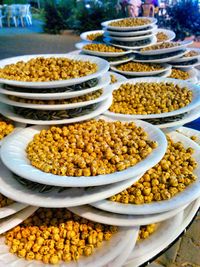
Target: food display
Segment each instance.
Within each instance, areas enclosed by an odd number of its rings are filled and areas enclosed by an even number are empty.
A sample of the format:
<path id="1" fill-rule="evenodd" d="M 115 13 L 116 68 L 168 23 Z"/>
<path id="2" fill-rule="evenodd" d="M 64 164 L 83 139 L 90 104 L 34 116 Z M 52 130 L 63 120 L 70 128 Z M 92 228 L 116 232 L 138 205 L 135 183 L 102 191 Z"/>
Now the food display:
<path id="1" fill-rule="evenodd" d="M 0 113 L 0 140 L 1 140 L 8 135 L 13 132 L 13 131 L 15 127 L 12 122 L 11 122 L 7 119 L 2 116 L 1 115 Z"/>
<path id="2" fill-rule="evenodd" d="M 32 260 L 41 261 L 45 264 L 58 264 L 62 262 L 78 261 L 82 257 L 87 256 L 87 257 L 95 253 L 95 248 L 103 246 L 104 242 L 110 240 L 114 234 L 118 231 L 117 227 L 96 223 L 82 218 L 72 213 L 66 209 L 47 209 L 41 208 L 21 224 L 8 231 L 5 236 L 5 243 L 10 247 L 9 251 L 14 254 L 29 261 Z"/>
<path id="3" fill-rule="evenodd" d="M 156 34 L 157 42 L 163 42 L 168 40 L 168 35 L 166 33 L 162 32 L 159 32 Z"/>
<path id="4" fill-rule="evenodd" d="M 51 121 L 60 120 L 82 116 L 91 112 L 94 111 L 97 106 L 97 104 L 93 104 L 83 107 L 70 109 L 64 110 L 44 110 L 28 108 L 17 107 L 13 107 L 15 113 L 27 119 L 36 120 Z"/>
<path id="5" fill-rule="evenodd" d="M 151 235 L 156 231 L 157 225 L 158 224 L 149 224 L 151 225 L 147 225 L 141 226 L 139 232 L 137 241 L 141 241 L 148 238 Z"/>
<path id="6" fill-rule="evenodd" d="M 110 201 L 119 202 L 126 204 L 139 204 L 150 203 L 154 201 L 160 201 L 169 199 L 181 192 L 188 186 L 195 181 L 197 177 L 193 173 L 193 172 L 197 166 L 197 162 L 192 157 L 194 150 L 191 148 L 185 148 L 181 142 L 175 142 L 168 137 L 168 148 L 166 153 L 162 160 L 154 167 L 145 173 L 140 180 L 127 189 L 120 193 L 116 195 L 109 198 Z"/>
<path id="7" fill-rule="evenodd" d="M 49 81 L 64 80 L 83 77 L 95 73 L 98 69 L 97 64 L 87 61 L 78 60 L 74 60 L 66 58 L 57 58 L 53 57 L 47 58 L 42 57 L 38 57 L 30 60 L 26 62 L 20 61 L 14 64 L 10 64 L 0 69 L 0 79 L 4 79 L 29 82 L 42 82 Z"/>
<path id="8" fill-rule="evenodd" d="M 146 18 L 127 18 L 123 19 L 115 21 L 109 23 L 109 26 L 122 27 L 122 28 L 125 27 L 129 27 L 140 26 L 147 25 L 151 23 L 151 20 Z"/>
<path id="9" fill-rule="evenodd" d="M 102 32 L 98 32 L 96 33 L 88 34 L 87 37 L 87 39 L 91 41 L 95 41 L 102 40 L 103 34 Z"/>
<path id="10" fill-rule="evenodd" d="M 199 56 L 200 54 L 200 53 L 196 52 L 198 51 L 192 50 L 188 52 L 183 56 L 186 57 L 190 57 Z"/>
<path id="11" fill-rule="evenodd" d="M 170 78 L 185 80 L 189 79 L 190 76 L 188 72 L 187 71 L 179 70 L 181 69 L 172 68 L 172 71 L 169 77 Z"/>
<path id="12" fill-rule="evenodd" d="M 97 91 L 84 95 L 81 96 L 68 99 L 54 100 L 45 100 L 29 99 L 13 96 L 9 96 L 9 99 L 16 102 L 23 103 L 31 104 L 46 105 L 53 105 L 68 104 L 82 102 L 93 100 L 100 97 L 102 95 L 103 91 L 101 90 L 97 90 Z"/>
<path id="13" fill-rule="evenodd" d="M 31 165 L 45 172 L 52 173 L 57 175 L 78 176 L 96 176 L 102 174 L 108 174 L 127 169 L 129 167 L 133 166 L 149 155 L 153 149 L 157 147 L 157 143 L 148 139 L 147 135 L 141 127 L 137 127 L 135 123 L 109 122 L 102 120 L 97 121 L 93 120 L 63 127 L 52 127 L 48 130 L 43 130 L 37 135 L 33 139 L 26 148 L 27 156 L 30 161 Z"/>
<path id="14" fill-rule="evenodd" d="M 0 239 L 0 265 L 21 267 L 28 265 L 42 265 L 105 266 L 128 265 L 131 254 L 139 256 L 134 264 L 139 266 L 147 263 L 138 260 L 146 257 L 148 245 L 157 250 L 155 238 L 166 228 L 158 223 L 173 217 L 178 230 L 184 213 L 184 206 L 200 197 L 199 190 L 200 135 L 197 131 L 186 138 L 183 131 L 178 132 L 178 127 L 196 118 L 199 112 L 200 95 L 197 86 L 190 84 L 196 80 L 197 69 L 182 69 L 198 65 L 200 52 L 194 48 L 187 50 L 190 41 L 174 42 L 175 33 L 171 30 L 157 29 L 156 18 L 134 17 L 102 22 L 103 29 L 81 33 L 80 38 L 85 41 L 75 45 L 80 50 L 67 55 L 63 54 L 27 56 L 2 61 L 0 69 L 0 102 L 2 114 L 10 119 L 0 117 L 0 140 L 15 131 L 1 143 L 0 174 L 0 225 L 5 224 Z M 20 214 L 16 204 L 37 206 L 38 210 L 29 217 L 30 213 L 19 222 Z M 13 121 L 35 124 L 21 131 Z M 136 238 L 138 243 L 129 256 L 126 249 L 132 240 L 135 245 Z M 127 81 L 131 76 L 142 77 Z M 117 226 L 130 227 L 128 231 Z M 180 223 L 175 217 L 180 214 Z M 108 72 L 109 66 L 115 72 Z M 173 220 L 166 224 L 173 225 Z M 95 57 L 80 54 L 96 55 Z M 156 230 L 155 237 L 151 236 Z M 166 77 L 180 80 L 171 80 Z M 19 207 L 25 212 L 24 207 Z"/>
<path id="15" fill-rule="evenodd" d="M 127 63 L 126 63 L 116 66 L 117 69 L 123 71 L 127 71 L 132 72 L 130 71 L 137 72 L 149 72 L 158 70 L 162 70 L 164 68 L 158 64 L 149 64 L 133 62 L 129 62 Z"/>
<path id="16" fill-rule="evenodd" d="M 188 88 L 184 87 L 182 88 L 178 85 L 171 83 L 163 83 L 165 82 L 155 83 L 151 82 L 149 83 L 141 82 L 136 84 L 126 83 L 121 85 L 118 89 L 113 91 L 113 102 L 109 110 L 114 113 L 127 114 L 133 115 L 134 114 L 144 114 L 142 115 L 151 114 L 157 114 L 174 111 L 184 107 L 188 105 L 192 100 L 192 92 Z"/>
<path id="17" fill-rule="evenodd" d="M 109 52 L 107 53 L 112 52 L 112 53 L 115 52 L 125 52 L 125 50 L 118 48 L 115 47 L 110 45 L 102 44 L 97 44 L 93 43 L 95 44 L 88 44 L 84 46 L 83 47 L 84 50 L 88 50 L 102 52 Z"/>
<path id="18" fill-rule="evenodd" d="M 144 51 L 157 50 L 169 48 L 180 46 L 181 45 L 177 42 L 162 42 L 164 43 L 152 45 L 141 49 L 141 51 Z"/>
<path id="19" fill-rule="evenodd" d="M 10 205 L 14 203 L 14 201 L 6 197 L 0 193 L 0 208 L 3 208 Z"/>

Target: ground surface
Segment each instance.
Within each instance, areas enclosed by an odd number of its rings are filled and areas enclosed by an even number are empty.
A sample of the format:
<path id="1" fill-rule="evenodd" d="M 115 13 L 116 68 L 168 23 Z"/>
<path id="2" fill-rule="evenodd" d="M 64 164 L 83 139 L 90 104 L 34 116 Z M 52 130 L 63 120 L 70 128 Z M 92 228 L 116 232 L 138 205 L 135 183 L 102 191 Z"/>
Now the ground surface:
<path id="1" fill-rule="evenodd" d="M 16 28 L 9 28 L 11 29 L 6 28 L 0 29 L 0 59 L 8 57 L 23 55 L 28 54 L 37 54 L 60 53 L 64 53 L 69 52 L 75 49 L 74 44 L 79 41 L 80 41 L 79 37 L 69 32 L 65 35 L 55 35 L 41 34 L 42 30 L 42 26 L 41 23 L 36 21 L 31 28 Z M 200 267 L 200 215 L 198 215 L 193 223 L 190 228 L 176 244 L 159 258 L 158 257 L 157 262 L 167 267 Z M 189 127 L 195 128 L 200 130 L 200 120 L 191 123 Z M 195 44 L 195 46 L 199 47 L 199 44 Z"/>

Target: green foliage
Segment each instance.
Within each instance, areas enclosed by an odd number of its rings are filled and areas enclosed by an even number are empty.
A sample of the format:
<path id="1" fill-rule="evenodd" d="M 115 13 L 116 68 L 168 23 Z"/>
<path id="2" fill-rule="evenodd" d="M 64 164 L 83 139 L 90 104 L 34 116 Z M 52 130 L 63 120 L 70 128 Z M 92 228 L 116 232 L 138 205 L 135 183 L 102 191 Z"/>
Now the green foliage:
<path id="1" fill-rule="evenodd" d="M 3 3 L 4 4 L 10 5 L 13 4 L 26 4 L 29 2 L 26 0 L 4 0 Z"/>
<path id="2" fill-rule="evenodd" d="M 56 34 L 60 33 L 61 30 L 68 28 L 68 24 L 67 21 L 71 13 L 72 7 L 73 9 L 74 0 L 63 0 L 58 3 L 60 4 L 54 4 L 56 3 L 52 0 L 47 0 L 49 1 L 46 1 L 44 10 L 45 12 L 45 20 L 44 31 L 52 34 Z"/>
<path id="3" fill-rule="evenodd" d="M 198 36 L 196 37 L 200 36 L 200 13 L 198 5 L 198 0 L 183 0 L 181 1 L 180 1 L 174 5 L 167 8 L 167 11 L 168 17 L 164 17 L 159 20 L 160 27 L 161 26 L 167 28 L 169 27 L 174 31 L 176 32 L 176 39 L 182 39 L 182 40 L 186 37 L 193 35 Z"/>
<path id="4" fill-rule="evenodd" d="M 46 1 L 45 10 L 45 25 L 44 29 L 46 32 L 55 34 L 60 32 L 60 30 L 67 29 L 71 29 L 79 32 L 96 29 L 101 29 L 101 22 L 107 20 L 122 17 L 122 13 L 116 11 L 115 5 L 116 7 L 117 0 L 109 0 L 111 1 L 104 0 L 100 1 L 96 0 L 91 1 L 89 9 L 85 4 L 84 1 L 68 0 L 60 0 L 57 6 L 53 0 L 48 0 L 50 1 Z"/>
<path id="5" fill-rule="evenodd" d="M 78 32 L 83 32 L 83 31 L 99 29 L 101 28 L 101 22 L 103 21 L 112 19 L 122 17 L 122 13 L 116 12 L 116 7 L 115 9 L 116 3 L 118 1 L 106 1 L 104 0 L 100 2 L 96 1 L 91 1 L 90 3 L 90 7 L 88 8 L 83 2 L 83 1 L 79 2 L 76 7 L 73 11 L 72 14 L 68 20 L 68 22 L 69 28 L 74 30 Z"/>

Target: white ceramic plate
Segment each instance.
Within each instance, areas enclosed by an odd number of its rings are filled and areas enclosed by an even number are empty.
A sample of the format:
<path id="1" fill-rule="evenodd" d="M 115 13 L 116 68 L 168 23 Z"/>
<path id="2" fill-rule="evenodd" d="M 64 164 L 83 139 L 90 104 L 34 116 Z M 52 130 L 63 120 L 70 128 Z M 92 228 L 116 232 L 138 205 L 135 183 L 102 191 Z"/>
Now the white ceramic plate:
<path id="1" fill-rule="evenodd" d="M 0 219 L 7 217 L 27 207 L 29 205 L 21 203 L 14 202 L 16 203 L 11 204 L 8 206 L 1 208 L 0 209 Z"/>
<path id="2" fill-rule="evenodd" d="M 110 75 L 114 75 L 117 80 L 117 82 L 122 82 L 127 80 L 127 78 L 120 74 L 110 71 L 108 72 Z"/>
<path id="3" fill-rule="evenodd" d="M 118 72 L 125 75 L 134 76 L 151 76 L 155 75 L 160 74 L 167 71 L 171 69 L 171 65 L 167 64 L 163 64 L 159 66 L 163 68 L 158 70 L 152 71 L 141 72 L 131 71 L 126 71 L 120 70 L 116 67 L 118 66 L 111 66 L 111 70 L 116 71 L 114 72 Z"/>
<path id="4" fill-rule="evenodd" d="M 167 145 L 166 137 L 161 130 L 154 126 L 145 122 L 137 120 L 139 121 L 135 121 L 136 125 L 142 127 L 148 134 L 150 140 L 157 141 L 158 147 L 153 150 L 151 154 L 141 161 L 134 166 L 126 169 L 126 170 L 116 172 L 111 174 L 94 176 L 88 177 L 83 176 L 79 177 L 63 176 L 54 175 L 50 173 L 46 173 L 39 170 L 33 167 L 30 163 L 26 156 L 25 150 L 29 142 L 31 141 L 35 134 L 39 133 L 39 132 L 46 127 L 42 126 L 37 126 L 28 128 L 22 131 L 7 139 L 3 144 L 1 150 L 1 155 L 3 163 L 13 172 L 26 179 L 40 183 L 45 184 L 58 186 L 73 187 L 81 187 L 96 186 L 114 183 L 128 179 L 134 176 L 137 176 L 146 171 L 150 168 L 157 164 L 163 157 L 166 151 Z M 105 117 L 101 116 L 98 118 L 108 121 L 116 121 Z"/>
<path id="5" fill-rule="evenodd" d="M 126 204 L 104 200 L 98 202 L 90 204 L 97 208 L 110 212 L 122 214 L 133 215 L 152 214 L 165 212 L 174 209 L 178 208 L 191 202 L 200 197 L 200 164 L 196 168 L 193 173 L 197 176 L 197 180 L 189 186 L 183 191 L 179 193 L 175 196 L 168 200 L 159 201 L 155 201 L 149 204 L 133 205 L 135 204 Z M 173 132 L 169 134 L 171 139 L 175 142 L 181 142 L 184 146 L 186 148 L 192 147 L 194 150 L 194 154 L 191 156 L 198 162 L 200 162 L 200 146 L 194 142 L 189 138 L 177 132 Z"/>
<path id="6" fill-rule="evenodd" d="M 173 40 L 176 36 L 175 32 L 174 32 L 170 30 L 159 28 L 158 28 L 155 33 L 158 34 L 156 33 L 161 33 L 161 32 L 165 34 L 166 36 L 167 34 L 168 39 L 163 42 L 168 42 Z M 157 42 L 157 44 L 160 43 L 164 43 L 162 42 Z"/>
<path id="7" fill-rule="evenodd" d="M 97 108 L 93 111 L 88 114 L 77 117 L 67 119 L 59 120 L 52 120 L 48 121 L 40 120 L 35 120 L 27 119 L 17 114 L 13 111 L 12 106 L 0 103 L 1 112 L 3 115 L 15 121 L 16 121 L 29 124 L 42 125 L 51 125 L 66 124 L 78 122 L 94 118 L 108 110 L 112 102 L 112 96 L 98 104 Z"/>
<path id="8" fill-rule="evenodd" d="M 151 45 L 155 44 L 157 40 L 156 37 L 152 37 L 149 39 L 151 39 L 150 43 L 144 45 L 136 46 L 128 46 L 116 44 L 112 43 L 112 42 L 109 38 L 105 38 L 104 41 L 109 44 L 114 46 L 117 47 L 124 49 L 128 49 L 129 51 L 131 50 L 135 50 L 143 48 Z M 133 51 L 135 52 L 137 51 Z"/>
<path id="9" fill-rule="evenodd" d="M 147 239 L 137 242 L 128 259 L 127 262 L 132 261 L 136 258 L 146 254 L 162 245 L 165 240 L 169 238 L 170 238 L 172 232 L 176 231 L 177 228 L 179 228 L 183 220 L 183 211 L 182 211 L 173 217 L 160 223 L 157 227 L 154 233 L 151 234 Z"/>
<path id="10" fill-rule="evenodd" d="M 82 267 L 80 266 L 89 267 L 100 267 L 104 266 L 114 259 L 124 251 L 124 249 L 131 240 L 134 244 L 135 236 L 138 232 L 138 228 L 119 228 L 117 233 L 113 235 L 110 241 L 104 241 L 102 247 L 95 249 L 95 252 L 91 256 L 87 257 L 82 257 L 76 262 L 65 262 L 59 264 L 60 267 Z M 47 265 L 41 262 L 37 261 L 27 261 L 14 255 L 9 252 L 9 247 L 4 244 L 5 237 L 0 237 L 0 266 L 19 267 L 36 267 L 34 266 L 42 267 L 47 266 L 49 267 L 53 265 Z"/>
<path id="11" fill-rule="evenodd" d="M 111 67 L 112 66 L 113 66 L 124 63 L 131 61 L 133 57 L 131 56 L 130 56 L 126 59 L 122 59 L 115 61 L 108 61 Z"/>
<path id="12" fill-rule="evenodd" d="M 176 85 L 180 85 L 180 87 L 186 87 L 193 92 L 192 102 L 186 106 L 177 110 L 176 110 L 169 112 L 158 114 L 138 115 L 133 115 L 121 114 L 108 111 L 104 113 L 110 117 L 117 119 L 144 119 L 161 118 L 178 115 L 192 110 L 200 105 L 200 93 L 199 86 L 188 82 L 176 79 L 165 78 L 159 77 L 144 77 L 142 78 L 138 78 L 130 79 L 126 81 L 120 83 L 116 83 L 112 85 L 109 85 L 111 86 L 113 91 L 118 89 L 122 84 L 130 83 L 133 84 L 145 82 L 148 83 L 152 82 L 156 83 L 165 82 L 165 83 L 170 82 Z"/>
<path id="13" fill-rule="evenodd" d="M 197 138 L 197 140 L 195 140 L 196 143 L 200 145 L 200 131 L 190 128 L 186 127 L 182 127 L 178 129 L 178 132 L 190 138 L 192 136 L 198 137 Z"/>
<path id="14" fill-rule="evenodd" d="M 181 45 L 177 46 L 163 49 L 150 50 L 146 51 L 138 51 L 138 54 L 145 55 L 155 55 L 169 53 L 181 50 L 185 48 L 193 43 L 194 42 L 189 40 L 187 41 L 177 42 Z"/>
<path id="15" fill-rule="evenodd" d="M 14 86 L 32 88 L 50 88 L 63 87 L 75 84 L 81 83 L 88 80 L 99 77 L 107 72 L 109 68 L 109 64 L 104 60 L 100 58 L 83 55 L 58 54 L 39 54 L 37 55 L 28 55 L 9 58 L 0 61 L 0 68 L 4 67 L 6 65 L 10 64 L 14 64 L 20 61 L 22 61 L 26 62 L 31 59 L 33 58 L 42 57 L 46 58 L 53 57 L 57 58 L 59 57 L 63 57 L 75 60 L 88 61 L 97 64 L 98 68 L 98 69 L 95 73 L 82 77 L 73 79 L 63 80 L 44 82 L 27 82 L 11 80 L 4 79 L 0 78 L 0 83 L 2 83 Z"/>
<path id="16" fill-rule="evenodd" d="M 99 103 L 109 98 L 111 94 L 111 91 L 109 91 L 109 88 L 102 88 L 103 92 L 102 93 L 98 98 L 91 100 L 81 102 L 65 104 L 50 104 L 52 105 L 46 104 L 36 104 L 24 103 L 12 100 L 8 96 L 1 94 L 0 95 L 0 102 L 1 102 L 8 105 L 19 107 L 29 108 L 33 109 L 44 110 L 64 110 L 78 108 L 85 107 L 92 104 Z M 53 99 L 54 98 L 50 99 L 53 100 Z"/>
<path id="17" fill-rule="evenodd" d="M 200 50 L 199 48 L 189 48 L 188 47 L 187 52 L 194 51 L 198 52 L 199 54 L 199 55 L 194 56 L 190 57 L 186 57 L 184 56 L 178 59 L 171 61 L 174 62 L 178 62 L 176 63 L 185 62 L 195 59 L 200 58 Z"/>
<path id="18" fill-rule="evenodd" d="M 11 229 L 21 223 L 27 218 L 33 214 L 38 208 L 38 207 L 29 206 L 29 207 L 24 208 L 23 210 L 19 211 L 15 214 L 6 218 L 0 220 L 0 234 L 1 234 Z M 5 265 L 1 265 L 1 262 L 0 265 L 1 266 L 3 267 Z"/>
<path id="19" fill-rule="evenodd" d="M 108 28 L 106 29 L 114 30 L 123 31 L 138 30 L 146 28 L 153 25 L 157 23 L 157 19 L 148 17 L 139 17 L 137 18 L 148 19 L 151 21 L 149 24 L 142 25 L 140 26 L 124 27 L 110 26 L 109 24 L 112 22 L 119 21 L 123 19 L 118 19 L 106 21 L 101 23 L 102 26 Z"/>
<path id="20" fill-rule="evenodd" d="M 144 263 L 145 263 L 149 260 L 150 260 L 156 256 L 170 245 L 175 240 L 176 240 L 189 224 L 192 220 L 199 208 L 200 203 L 200 199 L 198 199 L 190 204 L 184 211 L 183 220 L 181 223 L 181 225 L 172 231 L 168 237 L 168 238 L 163 239 L 163 243 L 158 246 L 154 249 L 149 251 L 145 254 L 143 254 L 129 261 L 128 259 L 127 264 L 123 265 L 126 267 L 137 267 Z M 130 256 L 132 259 L 132 254 Z"/>
<path id="21" fill-rule="evenodd" d="M 157 125 L 156 126 L 161 129 L 164 130 L 169 129 L 167 130 L 173 131 L 171 130 L 175 130 L 180 127 L 187 123 L 191 122 L 191 121 L 195 120 L 200 117 L 200 111 L 199 107 L 191 111 L 184 114 L 183 118 L 182 118 L 178 120 L 176 120 L 172 122 L 164 123 Z"/>
<path id="22" fill-rule="evenodd" d="M 171 73 L 171 69 L 170 69 L 156 76 L 162 77 L 166 77 L 167 79 L 168 75 L 169 77 Z"/>
<path id="23" fill-rule="evenodd" d="M 19 97 L 23 97 L 31 99 L 39 99 L 43 100 L 56 99 L 67 99 L 76 97 L 84 95 L 89 93 L 94 92 L 102 88 L 105 88 L 110 82 L 110 77 L 107 73 L 102 76 L 97 78 L 98 80 L 98 84 L 95 86 L 87 89 L 76 91 L 65 92 L 57 93 L 58 92 L 52 93 L 39 93 L 36 89 L 35 93 L 32 93 L 18 92 L 4 89 L 3 85 L 1 83 L 0 88 L 0 92 L 1 94 L 18 96 Z"/>
<path id="24" fill-rule="evenodd" d="M 89 43 L 82 42 L 80 43 L 76 43 L 75 47 L 78 49 L 82 49 L 80 50 L 86 54 L 100 57 L 118 57 L 130 54 L 132 52 L 128 50 L 126 52 L 125 50 L 122 52 L 102 52 L 90 50 L 84 49 L 84 46 L 88 44 L 92 44 L 88 42 Z"/>
<path id="25" fill-rule="evenodd" d="M 148 39 L 156 35 L 154 34 L 156 33 L 151 33 L 147 35 L 137 36 L 130 37 L 132 36 L 125 37 L 117 36 L 115 36 L 110 34 L 106 34 L 105 32 L 104 36 L 110 38 L 112 43 L 112 40 L 122 41 L 127 42 L 136 41 Z"/>
<path id="26" fill-rule="evenodd" d="M 71 187 L 65 188 L 65 191 L 59 192 L 59 187 L 55 187 L 51 191 L 42 193 L 37 190 L 31 190 L 19 183 L 14 176 L 0 161 L 1 172 L 0 177 L 0 190 L 4 195 L 13 199 L 17 201 L 20 201 L 26 204 L 31 205 L 48 208 L 58 208 L 74 206 L 79 206 L 84 204 L 88 204 L 99 200 L 107 198 L 124 190 L 138 180 L 142 175 L 123 181 L 113 184 L 95 187 L 69 188 Z M 1 212 L 0 208 L 0 216 L 8 216 L 8 211 L 4 215 L 4 211 Z M 11 211 L 15 208 L 10 209 Z M 25 206 L 27 205 L 21 204 Z"/>
<path id="27" fill-rule="evenodd" d="M 89 31 L 81 33 L 80 38 L 85 41 L 92 42 L 94 42 L 86 37 L 89 36 L 87 35 L 100 33 L 103 35 L 104 31 L 102 30 L 95 30 L 93 31 Z"/>
<path id="28" fill-rule="evenodd" d="M 172 67 L 174 67 L 182 69 L 187 69 L 195 67 L 200 65 L 200 58 L 197 58 L 197 62 L 195 63 L 193 63 L 189 65 L 182 65 L 183 62 L 181 62 L 173 63 Z M 187 62 L 189 62 L 188 60 Z"/>
<path id="29" fill-rule="evenodd" d="M 2 143 L 8 136 L 10 136 L 12 134 L 13 134 L 25 128 L 26 126 L 26 124 L 17 122 L 11 122 L 13 123 L 15 127 L 13 131 L 7 136 L 5 137 L 1 140 L 0 141 L 0 148 Z"/>
<path id="30" fill-rule="evenodd" d="M 111 225 L 124 226 L 128 227 L 133 226 L 137 226 L 144 225 L 161 222 L 174 216 L 185 208 L 185 206 L 181 207 L 181 208 L 162 213 L 149 215 L 124 215 L 113 213 L 112 213 L 97 209 L 89 205 L 85 205 L 81 206 L 73 207 L 68 208 L 69 210 L 78 215 L 84 218 L 92 220 L 101 223 L 106 223 Z"/>
<path id="31" fill-rule="evenodd" d="M 127 62 L 132 60 L 133 56 L 130 54 L 131 55 L 127 55 L 127 59 L 120 59 L 120 58 L 117 60 L 113 61 L 109 61 L 107 56 L 107 60 L 110 65 L 110 66 L 119 64 Z M 70 53 L 76 55 L 80 54 L 84 54 L 85 53 L 80 50 L 76 50 Z"/>
<path id="32" fill-rule="evenodd" d="M 122 267 L 123 265 L 127 260 L 130 255 L 132 250 L 134 250 L 134 249 L 138 235 L 139 227 L 135 227 L 135 229 L 134 233 L 135 233 L 134 237 L 132 237 L 132 238 L 127 244 L 123 251 L 121 252 L 119 256 L 112 261 L 110 262 L 105 266 L 103 267 Z M 137 232 L 136 230 L 137 228 Z"/>
<path id="33" fill-rule="evenodd" d="M 183 71 L 185 71 L 189 74 L 189 78 L 183 81 L 189 81 L 195 83 L 199 80 L 197 78 L 198 72 L 195 68 L 191 68 L 193 69 L 185 70 Z M 169 75 L 168 78 L 170 75 L 169 73 Z"/>
<path id="34" fill-rule="evenodd" d="M 174 59 L 177 59 L 184 55 L 187 51 L 186 50 L 184 51 L 183 49 L 182 53 L 180 50 L 180 53 L 178 55 L 170 56 L 169 57 L 169 53 L 166 53 L 165 58 L 155 59 L 135 59 L 134 57 L 133 61 L 137 62 L 152 63 L 165 63 L 169 62 L 168 63 Z"/>
<path id="35" fill-rule="evenodd" d="M 113 31 L 107 28 L 103 28 L 105 34 L 106 33 L 107 35 L 111 35 L 125 37 L 129 36 L 127 37 L 139 36 L 147 34 L 155 33 L 156 29 L 157 29 L 157 25 L 153 24 L 155 25 L 149 26 L 149 29 L 145 30 L 146 29 L 142 30 L 126 31 Z"/>

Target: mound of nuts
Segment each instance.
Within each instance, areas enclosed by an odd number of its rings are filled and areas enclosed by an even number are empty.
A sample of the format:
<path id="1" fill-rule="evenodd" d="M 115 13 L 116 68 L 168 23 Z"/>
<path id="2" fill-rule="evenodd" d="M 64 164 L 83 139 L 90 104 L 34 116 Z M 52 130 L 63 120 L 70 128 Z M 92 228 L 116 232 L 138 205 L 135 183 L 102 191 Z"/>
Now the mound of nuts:
<path id="1" fill-rule="evenodd" d="M 99 38 L 99 37 L 103 37 L 103 36 L 102 32 L 96 32 L 98 33 L 89 34 L 87 35 L 87 39 L 91 41 L 93 41 Z"/>
<path id="2" fill-rule="evenodd" d="M 163 32 L 159 32 L 156 34 L 157 42 L 161 42 L 166 41 L 169 39 L 167 34 L 166 34 Z"/>
<path id="3" fill-rule="evenodd" d="M 170 78 L 185 80 L 189 79 L 190 76 L 188 72 L 187 71 L 183 71 L 179 69 L 172 68 L 171 73 L 169 77 Z"/>
<path id="4" fill-rule="evenodd" d="M 122 71 L 137 72 L 149 72 L 154 71 L 161 70 L 164 68 L 158 64 L 151 64 L 143 63 L 131 62 L 127 62 L 129 63 L 125 63 L 120 65 L 116 67 L 117 69 Z"/>
<path id="5" fill-rule="evenodd" d="M 192 101 L 192 91 L 185 87 L 181 87 L 172 83 L 163 83 L 142 82 L 134 84 L 126 83 L 121 85 L 118 89 L 113 91 L 113 102 L 109 110 L 112 112 L 116 113 L 133 115 L 138 114 L 146 115 L 149 114 L 157 114 L 174 111 L 186 106 Z"/>
<path id="6" fill-rule="evenodd" d="M 60 80 L 65 80 L 70 79 L 77 78 L 89 75 L 96 72 L 98 68 L 97 64 L 88 61 L 76 60 L 71 59 L 62 57 L 58 58 L 53 57 L 45 58 L 41 57 L 37 57 L 30 60 L 26 62 L 22 61 L 12 64 L 7 65 L 0 69 L 0 78 L 11 80 L 30 82 L 42 82 Z"/>
<path id="7" fill-rule="evenodd" d="M 146 25 L 151 23 L 151 20 L 150 19 L 142 18 L 126 18 L 124 19 L 123 19 L 111 22 L 110 24 L 109 22 L 109 26 L 124 27 L 130 27 Z"/>
<path id="8" fill-rule="evenodd" d="M 140 226 L 140 228 L 137 240 L 138 241 L 146 239 L 152 234 L 156 231 L 157 224 L 153 223 L 155 224 L 152 224 L 148 225 Z"/>
<path id="9" fill-rule="evenodd" d="M 154 50 L 165 49 L 175 47 L 180 46 L 180 43 L 176 42 L 164 42 L 164 43 L 152 45 L 141 49 L 140 51 L 149 51 Z"/>
<path id="10" fill-rule="evenodd" d="M 192 157 L 194 150 L 191 148 L 184 148 L 184 145 L 180 142 L 175 142 L 167 136 L 168 142 L 168 146 L 167 151 L 165 155 L 161 161 L 155 166 L 146 172 L 139 181 L 135 183 L 130 187 L 120 193 L 109 198 L 109 200 L 116 202 L 120 202 L 126 204 L 139 204 L 150 203 L 154 201 L 159 201 L 171 199 L 171 198 L 184 190 L 188 186 L 196 180 L 196 177 L 193 172 L 197 166 L 197 162 Z"/>
<path id="11" fill-rule="evenodd" d="M 0 115 L 0 140 L 1 140 L 8 135 L 13 132 L 14 128 L 14 125 L 8 121 L 3 119 Z"/>
<path id="12" fill-rule="evenodd" d="M 183 56 L 186 57 L 192 57 L 200 55 L 197 51 L 193 50 L 192 50 L 188 52 Z"/>
<path id="13" fill-rule="evenodd" d="M 38 134 L 35 135 L 33 140 L 28 145 L 26 149 L 28 159 L 33 166 L 45 172 L 57 175 L 78 176 L 94 176 L 108 174 L 124 170 L 136 164 L 147 157 L 151 153 L 153 149 L 157 147 L 157 142 L 149 140 L 146 132 L 141 127 L 137 127 L 133 122 L 127 123 L 123 123 L 119 121 L 113 122 L 107 122 L 103 120 L 90 120 L 90 121 L 73 124 L 62 127 L 52 127 L 47 130 L 43 130 Z"/>
<path id="14" fill-rule="evenodd" d="M 29 99 L 13 96 L 9 96 L 9 100 L 10 99 L 13 101 L 22 103 L 33 104 L 44 105 L 53 105 L 68 104 L 82 102 L 93 100 L 100 97 L 102 95 L 103 91 L 101 90 L 97 90 L 97 91 L 81 96 L 73 98 L 68 99 L 52 100 L 43 100 L 33 99 Z"/>
<path id="15" fill-rule="evenodd" d="M 10 252 L 15 254 L 19 257 L 28 260 L 34 260 L 41 261 L 45 264 L 58 264 L 62 262 L 78 261 L 81 256 L 89 256 L 95 252 L 95 248 L 101 247 L 103 245 L 103 241 L 109 241 L 118 230 L 116 226 L 110 226 L 89 221 L 78 216 L 65 209 L 54 209 L 40 208 L 30 217 L 23 222 L 23 223 L 8 231 L 5 236 L 5 242 L 10 248 Z"/>
<path id="16" fill-rule="evenodd" d="M 2 208 L 10 205 L 14 203 L 14 201 L 6 197 L 0 193 L 0 208 Z"/>
<path id="17" fill-rule="evenodd" d="M 124 52 L 126 51 L 120 48 L 117 48 L 113 46 L 104 44 L 88 44 L 84 46 L 83 49 L 86 50 L 101 52 L 109 52 L 107 53 L 112 52 L 112 53 L 115 52 Z"/>

